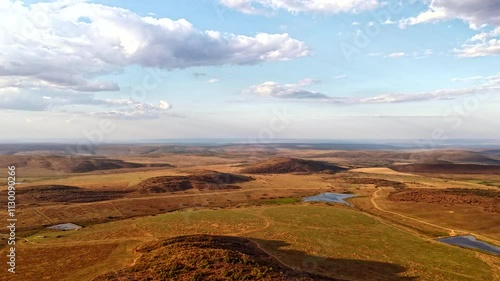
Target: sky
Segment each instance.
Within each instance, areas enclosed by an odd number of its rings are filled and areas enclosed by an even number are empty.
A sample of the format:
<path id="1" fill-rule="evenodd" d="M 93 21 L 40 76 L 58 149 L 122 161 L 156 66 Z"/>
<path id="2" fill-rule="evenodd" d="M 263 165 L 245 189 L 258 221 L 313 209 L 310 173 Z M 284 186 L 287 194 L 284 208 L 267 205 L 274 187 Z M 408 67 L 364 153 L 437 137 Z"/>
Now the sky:
<path id="1" fill-rule="evenodd" d="M 500 134 L 500 3 L 496 0 L 415 0 L 411 1 L 355 0 L 119 0 L 93 1 L 89 0 L 23 1 L 0 0 L 0 140 L 86 139 L 93 143 L 127 140 L 183 138 L 239 138 L 254 142 L 266 142 L 286 138 L 315 139 L 422 139 L 435 144 L 458 138 L 498 139 Z"/>

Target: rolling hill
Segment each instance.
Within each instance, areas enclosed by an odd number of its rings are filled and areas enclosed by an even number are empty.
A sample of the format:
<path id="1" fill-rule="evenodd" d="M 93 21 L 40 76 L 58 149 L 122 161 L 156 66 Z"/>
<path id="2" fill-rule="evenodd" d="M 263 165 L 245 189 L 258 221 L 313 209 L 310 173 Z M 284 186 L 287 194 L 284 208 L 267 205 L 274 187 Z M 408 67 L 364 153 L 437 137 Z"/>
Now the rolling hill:
<path id="1" fill-rule="evenodd" d="M 280 281 L 284 280 L 295 281 L 308 281 L 316 280 L 320 281 L 335 280 L 331 278 L 299 272 L 288 268 L 259 248 L 257 244 L 247 239 L 235 237 L 203 235 L 192 235 L 172 238 L 146 246 L 138 250 L 142 255 L 132 267 L 109 273 L 93 279 L 95 281 L 142 280 L 176 280 L 180 281 L 203 280 L 251 280 Z"/>
<path id="2" fill-rule="evenodd" d="M 207 190 L 222 190 L 239 189 L 240 187 L 234 184 L 253 180 L 252 178 L 244 176 L 226 173 L 222 173 L 213 171 L 208 171 L 205 170 L 201 171 L 197 171 L 187 176 L 163 176 L 150 178 L 143 181 L 137 185 L 137 187 L 141 193 L 160 193 L 182 191 L 190 189 Z"/>
<path id="3" fill-rule="evenodd" d="M 300 159 L 294 158 L 274 158 L 263 162 L 256 163 L 246 167 L 241 170 L 242 173 L 255 174 L 274 174 L 297 173 L 333 173 L 340 172 L 347 169 L 341 167 L 330 164 L 326 162 L 309 160 Z"/>

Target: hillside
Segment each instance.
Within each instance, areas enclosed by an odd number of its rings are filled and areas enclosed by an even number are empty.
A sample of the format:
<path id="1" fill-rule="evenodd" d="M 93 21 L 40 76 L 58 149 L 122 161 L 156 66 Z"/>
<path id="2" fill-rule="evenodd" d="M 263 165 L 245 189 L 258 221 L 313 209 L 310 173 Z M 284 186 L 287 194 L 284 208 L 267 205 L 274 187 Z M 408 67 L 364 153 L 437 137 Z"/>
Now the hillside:
<path id="1" fill-rule="evenodd" d="M 203 280 L 263 280 L 270 281 L 279 280 L 302 281 L 315 280 L 324 281 L 333 279 L 299 272 L 286 267 L 263 251 L 254 243 L 244 238 L 204 235 L 192 235 L 173 238 L 137 249 L 142 255 L 132 267 L 109 273 L 93 279 L 93 281 L 132 280 L 176 280 L 180 281 Z"/>
<path id="2" fill-rule="evenodd" d="M 384 165 L 398 163 L 442 163 L 465 164 L 475 164 L 496 165 L 500 165 L 500 160 L 495 158 L 496 153 L 486 151 L 482 152 L 462 150 L 439 150 L 417 151 L 375 151 L 362 150 L 358 151 L 337 151 L 324 153 L 313 156 L 318 159 L 325 158 L 329 158 L 340 163 L 351 163 L 359 165 Z"/>
<path id="3" fill-rule="evenodd" d="M 207 190 L 222 190 L 239 189 L 240 187 L 233 184 L 247 182 L 253 180 L 252 178 L 233 174 L 216 172 L 214 171 L 197 171 L 187 176 L 163 176 L 150 178 L 143 181 L 137 185 L 137 187 L 141 193 L 160 193 L 182 191 L 190 189 Z"/>
<path id="4" fill-rule="evenodd" d="M 476 189 L 465 189 L 456 188 L 452 189 L 411 189 L 395 191 L 389 194 L 388 199 L 392 201 L 409 202 L 421 202 L 447 205 L 481 206 L 485 211 L 489 212 L 500 213 L 500 191 Z"/>
<path id="5" fill-rule="evenodd" d="M 17 193 L 19 202 L 24 204 L 30 202 L 37 203 L 52 202 L 75 203 L 96 202 L 110 200 L 123 197 L 125 192 L 121 191 L 91 190 L 87 190 L 79 187 L 62 185 L 42 185 L 40 186 L 34 186 L 18 189 Z"/>
<path id="6" fill-rule="evenodd" d="M 406 165 L 394 165 L 389 168 L 399 172 L 410 173 L 435 174 L 500 174 L 500 166 L 496 165 L 486 165 L 464 164 L 410 164 Z"/>
<path id="7" fill-rule="evenodd" d="M 0 166 L 8 166 L 13 165 L 18 168 L 23 167 L 39 169 L 44 169 L 69 173 L 82 173 L 102 170 L 106 170 L 126 168 L 161 167 L 173 167 L 168 164 L 147 164 L 126 162 L 122 160 L 112 159 L 102 157 L 82 156 L 25 156 L 13 155 L 5 156 L 0 156 Z"/>
<path id="8" fill-rule="evenodd" d="M 330 164 L 326 162 L 309 160 L 300 159 L 294 158 L 274 158 L 267 161 L 262 162 L 251 165 L 241 170 L 242 173 L 257 174 L 273 174 L 296 173 L 333 173 L 340 172 L 347 169 L 341 167 Z"/>

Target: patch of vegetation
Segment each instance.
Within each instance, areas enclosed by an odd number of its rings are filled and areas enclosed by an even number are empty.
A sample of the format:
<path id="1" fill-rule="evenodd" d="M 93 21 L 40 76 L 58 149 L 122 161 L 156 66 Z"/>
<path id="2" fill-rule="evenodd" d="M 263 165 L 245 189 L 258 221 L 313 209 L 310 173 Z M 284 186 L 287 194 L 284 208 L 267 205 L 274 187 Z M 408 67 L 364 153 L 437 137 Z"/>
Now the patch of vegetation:
<path id="1" fill-rule="evenodd" d="M 435 174 L 487 174 L 496 175 L 500 174 L 500 165 L 490 165 L 468 164 L 406 164 L 402 165 L 393 165 L 389 167 L 397 172 L 412 173 Z"/>
<path id="2" fill-rule="evenodd" d="M 482 206 L 484 210 L 490 212 L 500 213 L 500 191 L 477 189 L 451 188 L 446 189 L 408 189 L 392 192 L 387 198 L 392 201 L 415 202 L 422 202 L 436 204 L 455 205 Z"/>
<path id="3" fill-rule="evenodd" d="M 216 172 L 214 171 L 195 171 L 192 175 L 186 176 L 163 176 L 150 178 L 143 181 L 137 185 L 141 193 L 160 193 L 182 191 L 195 188 L 201 190 L 226 190 L 237 189 L 241 188 L 233 183 L 238 183 L 252 181 L 254 178 L 233 174 Z"/>
<path id="4" fill-rule="evenodd" d="M 392 187 L 396 189 L 402 189 L 408 187 L 405 183 L 388 180 L 384 179 L 370 178 L 347 178 L 345 179 L 348 183 L 353 184 L 372 184 L 376 186 L 377 187 Z"/>
<path id="5" fill-rule="evenodd" d="M 498 182 L 487 180 L 481 180 L 483 181 L 479 181 L 478 184 L 480 184 L 493 187 L 499 187 L 500 189 L 500 183 Z"/>
<path id="6" fill-rule="evenodd" d="M 299 272 L 283 266 L 273 258 L 263 251 L 253 242 L 245 238 L 204 235 L 194 235 L 177 237 L 146 246 L 139 250 L 143 255 L 132 267 L 98 277 L 93 281 L 128 280 L 178 280 L 182 281 L 201 280 L 266 280 L 270 281 L 287 280 L 305 281 L 320 280 L 326 281 L 335 279 Z"/>
<path id="7" fill-rule="evenodd" d="M 266 200 L 258 201 L 259 204 L 266 205 L 282 205 L 298 203 L 302 201 L 300 198 L 289 197 L 287 198 L 282 198 L 270 199 Z"/>
<path id="8" fill-rule="evenodd" d="M 173 167 L 172 165 L 164 163 L 153 163 L 147 164 L 126 162 L 122 160 L 112 159 L 95 156 L 41 156 L 12 155 L 8 156 L 0 157 L 0 161 L 4 166 L 13 165 L 17 167 L 25 167 L 38 168 L 56 171 L 61 171 L 67 173 L 83 173 L 95 171 L 128 168 L 160 167 Z"/>
<path id="9" fill-rule="evenodd" d="M 450 194 L 461 195 L 473 195 L 491 198 L 500 198 L 500 192 L 498 191 L 490 190 L 478 189 L 474 189 L 454 188 L 449 188 L 445 190 L 445 191 Z"/>
<path id="10" fill-rule="evenodd" d="M 298 173 L 334 173 L 339 172 L 347 170 L 346 169 L 326 162 L 300 159 L 294 158 L 276 158 L 272 159 L 262 162 L 251 165 L 241 170 L 242 173 L 259 174 L 275 174 Z"/>
<path id="11" fill-rule="evenodd" d="M 123 197 L 126 192 L 113 190 L 105 191 L 107 190 L 87 190 L 79 187 L 62 185 L 43 185 L 39 186 L 34 186 L 21 189 L 18 192 L 18 197 L 20 202 L 28 201 L 45 202 L 53 202 L 76 203 L 95 202 L 115 199 Z"/>

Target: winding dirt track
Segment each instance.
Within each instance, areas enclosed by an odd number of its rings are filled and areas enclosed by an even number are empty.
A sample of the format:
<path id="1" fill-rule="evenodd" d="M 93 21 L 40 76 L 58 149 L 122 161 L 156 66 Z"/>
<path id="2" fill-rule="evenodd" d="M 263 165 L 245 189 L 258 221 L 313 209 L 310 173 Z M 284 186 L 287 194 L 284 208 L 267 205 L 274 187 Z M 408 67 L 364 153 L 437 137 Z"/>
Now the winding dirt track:
<path id="1" fill-rule="evenodd" d="M 418 219 L 414 218 L 398 213 L 382 209 L 378 205 L 375 201 L 376 198 L 379 198 L 378 193 L 383 190 L 382 189 L 378 189 L 377 191 L 373 193 L 373 195 L 371 199 L 371 203 L 372 203 L 374 207 L 380 211 L 388 213 L 402 217 L 406 219 L 417 221 L 424 224 L 431 225 L 431 226 L 445 230 L 451 235 L 449 236 L 454 236 L 456 232 L 452 229 L 444 227 L 431 223 Z"/>
<path id="2" fill-rule="evenodd" d="M 477 234 L 471 232 L 466 230 L 456 229 L 455 230 L 435 224 L 419 219 L 405 215 L 395 212 L 383 209 L 375 202 L 375 198 L 376 199 L 380 197 L 378 194 L 383 189 L 378 189 L 377 191 L 373 193 L 371 200 L 372 205 L 378 210 L 383 212 L 388 213 L 407 219 L 412 220 L 417 222 L 435 227 L 440 229 L 445 230 L 449 233 L 450 236 L 455 236 L 458 234 L 455 232 L 466 233 L 472 235 L 482 240 L 495 242 L 493 243 L 497 244 L 500 244 L 499 241 L 495 240 L 491 238 L 487 238 Z"/>

